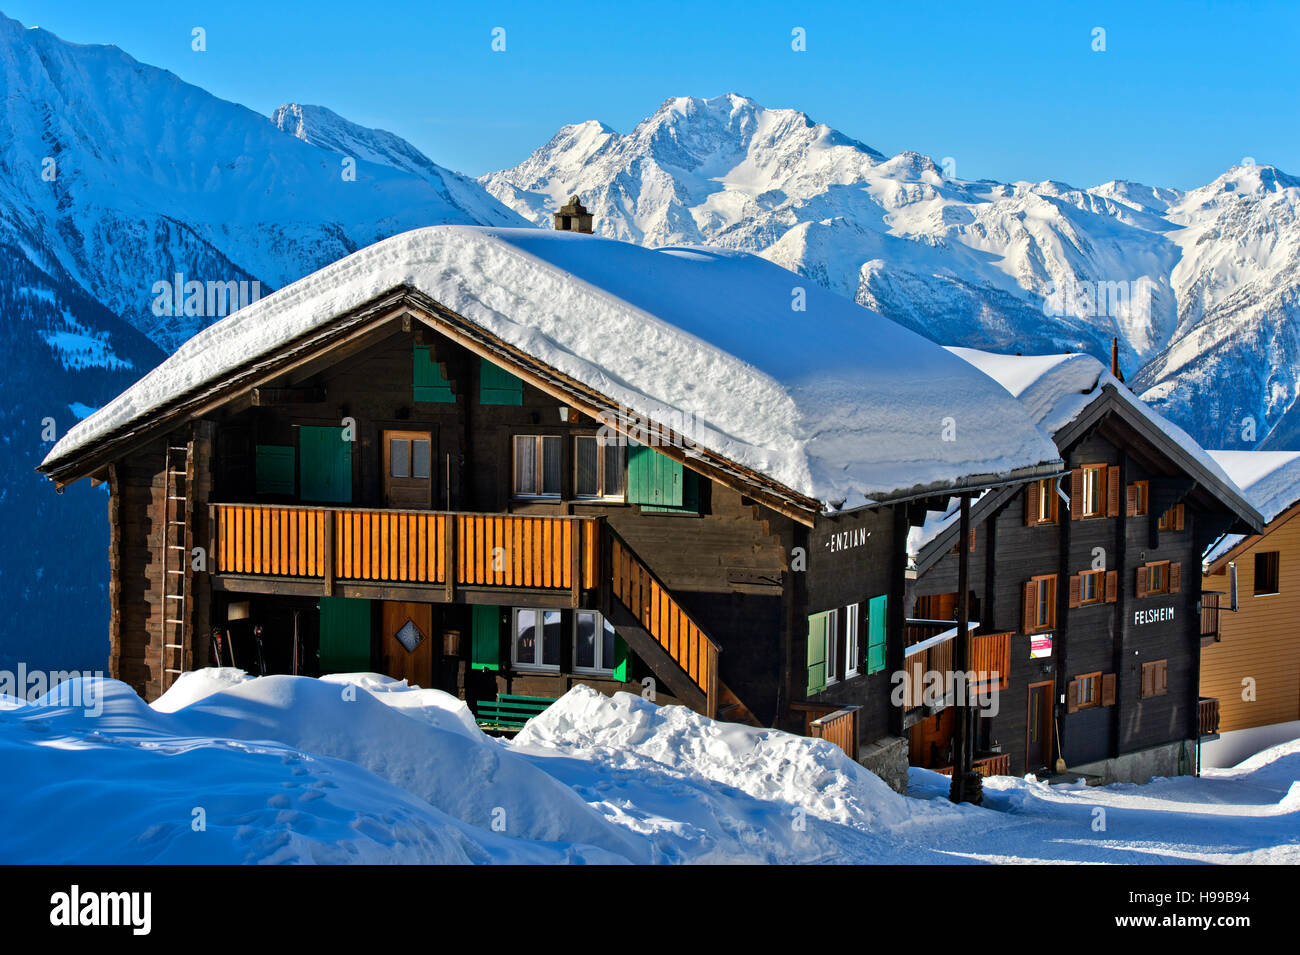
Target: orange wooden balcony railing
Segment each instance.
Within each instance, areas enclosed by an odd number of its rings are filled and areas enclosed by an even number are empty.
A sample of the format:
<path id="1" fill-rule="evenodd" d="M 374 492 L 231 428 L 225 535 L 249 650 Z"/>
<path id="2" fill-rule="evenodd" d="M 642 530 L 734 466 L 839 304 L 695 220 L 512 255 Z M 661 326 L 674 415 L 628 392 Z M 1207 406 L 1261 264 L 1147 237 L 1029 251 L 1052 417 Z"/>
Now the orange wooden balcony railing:
<path id="1" fill-rule="evenodd" d="M 977 757 L 973 762 L 973 768 L 982 776 L 1010 775 L 1010 754 L 1003 753 Z M 936 772 L 946 775 L 952 775 L 953 767 L 949 766 L 935 769 Z"/>
<path id="2" fill-rule="evenodd" d="M 808 725 L 808 736 L 827 740 L 838 746 L 852 759 L 857 759 L 857 721 L 859 706 L 851 705 L 834 711 L 811 721 Z"/>
<path id="3" fill-rule="evenodd" d="M 1198 699 L 1198 728 L 1200 737 L 1217 735 L 1219 731 L 1220 715 L 1219 698 L 1203 698 Z"/>
<path id="4" fill-rule="evenodd" d="M 947 675 L 955 669 L 954 649 L 957 630 L 955 625 L 948 624 L 950 629 L 934 634 L 914 643 L 905 650 L 904 667 L 907 678 L 904 684 L 903 705 L 906 710 L 922 705 L 926 672 L 935 672 L 944 675 L 946 688 L 948 682 Z M 1009 685 L 1011 633 L 977 634 L 971 637 L 971 671 L 978 676 L 987 675 L 990 679 L 978 679 L 971 688 L 983 692 L 994 686 L 1005 690 Z M 936 630 L 945 622 L 910 620 L 906 623 L 914 634 L 924 633 L 925 629 Z M 992 679 L 992 674 L 997 674 L 996 684 Z"/>
<path id="5" fill-rule="evenodd" d="M 346 581 L 559 590 L 590 589 L 597 586 L 599 535 L 597 518 L 299 506 L 218 504 L 210 506 L 215 570 L 219 573 Z"/>

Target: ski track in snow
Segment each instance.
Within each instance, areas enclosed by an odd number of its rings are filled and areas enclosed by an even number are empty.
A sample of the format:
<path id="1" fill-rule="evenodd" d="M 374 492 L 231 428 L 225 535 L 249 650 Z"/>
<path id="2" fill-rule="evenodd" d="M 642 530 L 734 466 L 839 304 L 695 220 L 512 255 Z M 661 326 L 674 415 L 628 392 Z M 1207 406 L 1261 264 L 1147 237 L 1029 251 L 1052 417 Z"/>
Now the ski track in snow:
<path id="1" fill-rule="evenodd" d="M 1300 853 L 1300 741 L 1282 744 L 1227 771 L 1094 788 L 1001 777 L 986 780 L 984 807 L 953 806 L 946 801 L 948 777 L 914 768 L 905 798 L 825 741 L 714 721 L 681 707 L 661 707 L 626 693 L 610 698 L 579 685 L 509 743 L 482 735 L 464 703 L 440 691 L 418 689 L 376 674 L 253 678 L 235 669 L 209 669 L 185 675 L 151 706 L 115 680 L 96 681 L 103 713 L 67 704 L 77 680 L 32 703 L 0 697 L 0 819 L 0 862 L 243 863 L 433 862 L 438 863 L 1298 863 Z"/>

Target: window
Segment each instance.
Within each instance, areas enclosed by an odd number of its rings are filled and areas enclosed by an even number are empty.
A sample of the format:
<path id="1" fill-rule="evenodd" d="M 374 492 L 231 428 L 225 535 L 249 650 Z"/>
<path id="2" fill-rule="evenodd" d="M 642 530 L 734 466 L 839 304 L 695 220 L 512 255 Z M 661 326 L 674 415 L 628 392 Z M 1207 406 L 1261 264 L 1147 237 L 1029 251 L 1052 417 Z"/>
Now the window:
<path id="1" fill-rule="evenodd" d="M 1144 480 L 1131 483 L 1128 488 L 1127 511 L 1129 516 L 1139 516 L 1148 514 L 1149 486 L 1149 481 Z"/>
<path id="2" fill-rule="evenodd" d="M 1082 675 L 1076 678 L 1075 684 L 1074 708 L 1079 709 L 1100 705 L 1100 687 L 1102 674 L 1099 672 Z"/>
<path id="3" fill-rule="evenodd" d="M 614 440 L 606 442 L 596 436 L 577 436 L 575 440 L 575 497 L 588 499 L 623 500 L 625 496 L 626 474 L 626 446 Z"/>
<path id="4" fill-rule="evenodd" d="M 1054 489 L 1054 481 L 1050 479 L 1045 479 L 1037 482 L 1039 486 L 1038 501 L 1038 514 L 1037 519 L 1038 523 L 1055 523 L 1057 519 L 1057 496 Z"/>
<path id="5" fill-rule="evenodd" d="M 845 623 L 846 669 L 846 678 L 851 678 L 857 676 L 859 671 L 859 604 L 855 603 L 849 605 L 846 609 Z"/>
<path id="6" fill-rule="evenodd" d="M 617 638 L 614 628 L 600 613 L 593 611 L 577 611 L 574 615 L 574 654 L 573 663 L 575 671 L 586 672 L 612 673 L 616 664 L 616 646 Z"/>
<path id="7" fill-rule="evenodd" d="M 513 613 L 512 648 L 512 662 L 521 669 L 558 670 L 560 658 L 561 614 L 559 610 L 548 610 L 524 608 L 516 608 Z"/>
<path id="8" fill-rule="evenodd" d="M 1055 524 L 1058 519 L 1058 496 L 1056 492 L 1056 479 L 1048 478 L 1032 482 L 1027 486 L 1026 515 L 1025 526 L 1034 526 L 1038 524 Z"/>
<path id="9" fill-rule="evenodd" d="M 1105 580 L 1105 571 L 1098 570 L 1085 572 L 1080 575 L 1080 594 L 1079 601 L 1081 605 L 1099 603 L 1104 600 Z"/>
<path id="10" fill-rule="evenodd" d="M 1147 564 L 1148 574 L 1148 580 L 1147 593 L 1152 594 L 1168 593 L 1168 573 L 1169 561 Z"/>
<path id="11" fill-rule="evenodd" d="M 1033 577 L 1025 586 L 1024 616 L 1025 632 L 1030 633 L 1055 628 L 1056 574 Z"/>
<path id="12" fill-rule="evenodd" d="M 1106 465 L 1087 465 L 1082 468 L 1082 517 L 1096 517 L 1105 515 L 1106 505 L 1106 494 L 1105 479 Z"/>
<path id="13" fill-rule="evenodd" d="M 838 609 L 834 609 L 828 612 L 826 627 L 826 681 L 828 685 L 838 682 L 840 678 L 840 655 L 839 622 L 840 613 Z"/>
<path id="14" fill-rule="evenodd" d="M 1270 595 L 1279 593 L 1279 563 L 1280 551 L 1256 553 L 1255 557 L 1254 595 Z"/>
<path id="15" fill-rule="evenodd" d="M 385 498 L 388 505 L 404 505 L 427 506 L 431 503 L 431 432 L 385 430 L 384 435 Z"/>
<path id="16" fill-rule="evenodd" d="M 514 440 L 514 494 L 521 497 L 559 497 L 561 493 L 562 453 L 562 440 L 559 436 L 543 435 L 515 435 Z"/>
<path id="17" fill-rule="evenodd" d="M 1158 521 L 1158 529 L 1162 531 L 1181 531 L 1184 527 L 1184 504 L 1177 504 L 1162 513 Z"/>
<path id="18" fill-rule="evenodd" d="M 1145 698 L 1155 696 L 1164 695 L 1167 691 L 1167 660 L 1159 660 L 1143 664 L 1142 669 L 1141 697 Z"/>

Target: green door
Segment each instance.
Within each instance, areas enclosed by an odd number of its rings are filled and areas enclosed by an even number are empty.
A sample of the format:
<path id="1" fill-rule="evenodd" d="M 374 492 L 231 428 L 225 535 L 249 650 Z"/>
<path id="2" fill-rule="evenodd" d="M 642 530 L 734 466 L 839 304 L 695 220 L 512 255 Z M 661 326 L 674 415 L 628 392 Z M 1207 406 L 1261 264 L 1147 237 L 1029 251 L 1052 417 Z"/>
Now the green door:
<path id="1" fill-rule="evenodd" d="M 299 484 L 302 501 L 314 502 L 350 503 L 352 499 L 352 442 L 344 439 L 344 428 L 303 426 L 299 429 Z"/>
<path id="2" fill-rule="evenodd" d="M 371 670 L 371 606 L 369 600 L 334 597 L 321 597 L 320 605 L 319 659 L 322 672 L 359 672 Z"/>

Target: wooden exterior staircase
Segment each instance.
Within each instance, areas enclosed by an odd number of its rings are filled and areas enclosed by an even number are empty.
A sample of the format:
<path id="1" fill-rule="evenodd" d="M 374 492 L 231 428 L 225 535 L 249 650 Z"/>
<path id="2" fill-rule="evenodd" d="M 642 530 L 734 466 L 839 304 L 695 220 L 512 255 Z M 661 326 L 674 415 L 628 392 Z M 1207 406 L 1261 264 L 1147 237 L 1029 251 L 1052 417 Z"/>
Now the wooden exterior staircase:
<path id="1" fill-rule="evenodd" d="M 720 680 L 718 660 L 722 648 L 696 623 L 645 563 L 606 522 L 602 522 L 604 541 L 600 551 L 606 564 L 604 578 L 609 584 L 601 589 L 602 612 L 629 646 L 647 664 L 679 700 L 709 717 L 756 726 L 762 725 L 738 697 Z"/>

